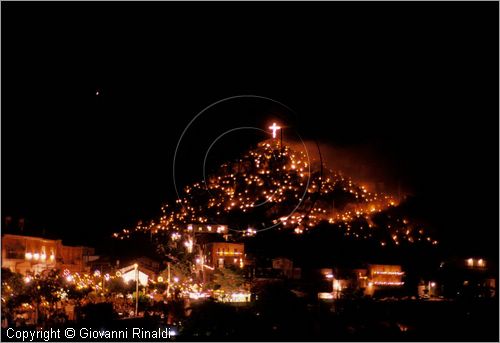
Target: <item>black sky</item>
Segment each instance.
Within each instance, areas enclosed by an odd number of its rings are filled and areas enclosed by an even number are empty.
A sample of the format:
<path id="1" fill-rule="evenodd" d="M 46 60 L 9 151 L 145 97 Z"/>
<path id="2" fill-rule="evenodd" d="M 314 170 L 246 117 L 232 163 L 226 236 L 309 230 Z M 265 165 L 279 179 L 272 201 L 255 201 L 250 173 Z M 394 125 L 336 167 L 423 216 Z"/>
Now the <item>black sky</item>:
<path id="1" fill-rule="evenodd" d="M 375 149 L 393 176 L 410 185 L 438 227 L 462 244 L 483 245 L 490 249 L 498 249 L 498 3 L 342 3 L 291 4 L 106 3 L 2 3 L 2 215 L 24 216 L 33 226 L 46 229 L 71 241 L 94 242 L 141 219 L 149 219 L 157 213 L 162 202 L 174 198 L 171 169 L 175 144 L 186 124 L 203 108 L 220 99 L 239 94 L 256 94 L 279 100 L 297 112 L 302 136 L 345 149 L 369 146 Z M 189 179 L 190 170 L 180 172 Z"/>

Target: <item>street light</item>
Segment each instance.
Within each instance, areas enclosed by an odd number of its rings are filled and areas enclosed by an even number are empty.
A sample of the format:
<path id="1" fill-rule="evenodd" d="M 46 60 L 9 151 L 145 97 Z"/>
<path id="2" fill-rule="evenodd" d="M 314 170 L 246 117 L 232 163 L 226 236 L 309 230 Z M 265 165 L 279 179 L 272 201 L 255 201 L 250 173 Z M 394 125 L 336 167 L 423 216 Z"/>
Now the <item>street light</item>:
<path id="1" fill-rule="evenodd" d="M 107 272 L 103 277 L 102 282 L 102 292 L 104 296 L 106 292 L 105 285 L 106 285 L 105 282 L 108 282 L 110 280 L 110 276 Z"/>
<path id="2" fill-rule="evenodd" d="M 170 289 L 171 279 L 171 275 L 170 262 L 167 262 L 167 268 L 168 272 L 167 277 L 167 297 L 169 300 L 170 296 Z"/>
<path id="3" fill-rule="evenodd" d="M 436 283 L 434 282 L 429 281 L 428 287 L 429 291 L 429 297 L 434 296 L 434 290 L 436 286 Z"/>
<path id="4" fill-rule="evenodd" d="M 135 312 L 136 318 L 138 315 L 138 286 L 139 276 L 138 269 L 138 265 L 136 262 L 134 265 L 135 272 L 136 286 L 136 301 Z"/>

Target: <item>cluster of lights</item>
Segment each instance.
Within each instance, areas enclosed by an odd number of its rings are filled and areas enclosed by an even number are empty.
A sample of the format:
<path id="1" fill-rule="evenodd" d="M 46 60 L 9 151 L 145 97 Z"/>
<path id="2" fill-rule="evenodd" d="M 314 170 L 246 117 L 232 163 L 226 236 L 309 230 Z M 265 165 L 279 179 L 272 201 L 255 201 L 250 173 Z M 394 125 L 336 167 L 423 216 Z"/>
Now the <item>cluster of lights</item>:
<path id="1" fill-rule="evenodd" d="M 245 233 L 245 236 L 252 237 L 250 236 L 255 236 L 257 232 L 258 231 L 252 228 L 248 228 Z"/>
<path id="2" fill-rule="evenodd" d="M 188 252 L 188 253 L 192 253 L 193 251 L 193 240 L 192 238 L 188 238 L 184 243 L 185 246 Z"/>
<path id="3" fill-rule="evenodd" d="M 59 289 L 53 290 L 53 294 L 57 299 L 64 300 L 67 296 L 69 291 L 66 287 L 70 285 L 75 285 L 77 289 L 89 288 L 90 290 L 97 291 L 99 290 L 99 285 L 97 281 L 90 276 L 86 274 L 72 273 L 67 269 L 61 274 L 54 275 L 56 279 L 60 279 L 66 282 L 66 285 L 63 284 Z M 28 274 L 22 279 L 26 285 L 34 285 L 38 289 L 40 289 L 40 285 L 37 282 L 44 277 L 39 274 Z M 52 306 L 47 300 L 42 300 L 39 305 L 46 307 Z M 21 304 L 25 309 L 32 308 L 34 307 L 28 303 Z M 4 282 L 3 285 L 6 289 L 11 290 L 11 287 Z"/>
<path id="4" fill-rule="evenodd" d="M 257 147 L 249 151 L 239 159 L 222 165 L 217 172 L 210 176 L 203 182 L 197 182 L 184 188 L 185 195 L 176 201 L 174 207 L 167 204 L 161 208 L 162 214 L 159 219 L 146 223 L 140 222 L 133 230 L 125 229 L 113 236 L 120 239 L 130 238 L 132 232 L 146 232 L 161 236 L 168 231 L 172 240 L 181 240 L 183 236 L 196 232 L 208 232 L 227 233 L 227 226 L 210 225 L 210 223 L 224 223 L 234 214 L 241 215 L 246 213 L 250 214 L 257 210 L 272 212 L 276 219 L 269 220 L 267 224 L 290 230 L 301 235 L 324 221 L 336 226 L 343 231 L 344 236 L 356 239 L 378 239 L 381 246 L 420 242 L 437 245 L 438 241 L 427 235 L 422 227 L 396 215 L 387 216 L 388 223 L 383 228 L 373 222 L 373 217 L 398 206 L 398 200 L 389 195 L 370 191 L 365 186 L 357 184 L 351 179 L 328 169 L 323 176 L 313 170 L 308 156 L 304 151 L 294 150 L 277 139 L 271 139 L 259 143 Z M 347 200 L 347 206 L 335 206 L 334 202 L 328 199 L 339 195 Z M 254 236 L 258 231 L 251 228 L 244 230 L 236 228 L 244 236 Z M 320 196 L 311 209 L 307 198 L 315 194 Z M 279 126 L 273 124 L 270 128 L 275 136 Z M 240 225 L 252 226 L 258 223 L 241 223 Z M 239 216 L 244 221 L 245 216 Z"/>
<path id="5" fill-rule="evenodd" d="M 171 238 L 173 241 L 177 241 L 181 238 L 181 234 L 177 232 L 173 232 L 171 236 Z"/>
<path id="6" fill-rule="evenodd" d="M 218 301 L 223 302 L 230 302 L 228 303 L 235 302 L 248 302 L 250 301 L 251 295 L 249 292 L 243 291 L 227 293 L 223 291 L 219 290 L 215 291 L 213 291 L 212 294 Z"/>
<path id="7" fill-rule="evenodd" d="M 210 295 L 209 293 L 201 292 L 188 292 L 188 297 L 191 299 L 195 300 L 202 299 L 210 297 Z"/>
<path id="8" fill-rule="evenodd" d="M 395 275 L 399 276 L 404 274 L 404 272 L 396 271 L 374 271 L 373 274 L 378 275 Z"/>
<path id="9" fill-rule="evenodd" d="M 238 256 L 242 255 L 242 252 L 234 251 L 217 251 L 217 255 L 224 256 Z"/>
<path id="10" fill-rule="evenodd" d="M 118 278 L 124 279 L 122 274 L 118 270 L 114 276 L 107 273 L 101 273 L 98 269 L 91 273 L 85 273 L 71 272 L 66 268 L 61 274 L 57 274 L 55 278 L 65 281 L 60 289 L 54 290 L 54 294 L 58 299 L 63 300 L 67 297 L 69 291 L 68 286 L 76 286 L 77 289 L 87 289 L 103 296 L 107 291 L 104 283 L 113 279 Z M 215 293 L 210 290 L 203 291 L 201 285 L 194 283 L 192 278 L 186 277 L 173 276 L 171 287 L 179 291 L 182 296 L 189 297 L 193 299 L 207 297 Z M 149 280 L 150 284 L 145 291 L 145 295 L 151 299 L 156 295 L 160 294 L 164 291 L 159 289 L 154 285 L 164 283 L 164 276 L 158 276 L 157 281 Z M 244 292 L 229 293 L 229 297 L 221 298 L 218 300 L 234 302 L 249 301 L 251 294 Z M 43 276 L 38 275 L 26 275 L 23 279 L 26 285 L 31 284 Z M 1 286 L 8 291 L 14 292 L 12 287 L 4 281 Z M 43 300 L 39 305 L 46 307 L 53 306 L 47 301 Z M 21 305 L 26 309 L 34 308 L 32 304 L 25 303 Z M 224 291 L 219 291 L 218 295 L 221 296 Z M 205 265 L 206 268 L 213 269 L 212 267 Z M 244 261 L 239 257 L 240 264 Z M 131 297 L 130 293 L 127 297 Z"/>
<path id="11" fill-rule="evenodd" d="M 404 285 L 404 282 L 400 281 L 373 281 L 375 282 L 370 282 L 369 285 L 369 287 L 371 283 L 371 285 L 382 286 L 399 286 Z"/>
<path id="12" fill-rule="evenodd" d="M 41 261 L 45 261 L 47 260 L 47 256 L 44 250 L 41 253 L 35 252 L 34 253 L 30 252 L 26 252 L 25 255 L 25 259 L 28 260 Z M 52 263 L 55 259 L 55 256 L 53 251 L 49 257 L 49 259 Z"/>
<path id="13" fill-rule="evenodd" d="M 187 224 L 186 228 L 188 232 L 209 233 L 217 233 L 222 234 L 227 233 L 228 229 L 227 230 L 227 226 L 223 225 L 211 226 L 213 225 L 199 225 Z"/>
<path id="14" fill-rule="evenodd" d="M 486 265 L 486 263 L 484 259 L 478 259 L 476 260 L 472 258 L 470 258 L 466 260 L 466 265 L 469 267 L 485 267 Z"/>

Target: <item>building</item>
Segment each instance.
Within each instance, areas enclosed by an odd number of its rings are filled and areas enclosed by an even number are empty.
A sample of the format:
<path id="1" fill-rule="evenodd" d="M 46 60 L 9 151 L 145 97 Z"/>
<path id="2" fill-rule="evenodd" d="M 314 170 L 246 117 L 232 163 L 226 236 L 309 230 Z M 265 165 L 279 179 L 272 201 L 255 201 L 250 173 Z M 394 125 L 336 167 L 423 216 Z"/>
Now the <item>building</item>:
<path id="1" fill-rule="evenodd" d="M 356 294 L 361 295 L 372 296 L 379 292 L 397 293 L 404 284 L 403 278 L 405 273 L 400 265 L 392 265 L 370 264 L 365 268 L 325 268 L 316 270 L 311 274 L 310 279 L 315 281 L 316 286 L 315 291 L 318 292 L 318 296 L 323 299 L 335 299 Z"/>
<path id="2" fill-rule="evenodd" d="M 45 270 L 52 269 L 68 270 L 71 272 L 89 272 L 89 263 L 92 259 L 96 259 L 95 253 L 93 248 L 78 246 L 66 246 L 62 244 L 62 240 L 55 240 L 38 237 L 10 234 L 4 234 L 2 238 L 2 268 L 9 268 L 11 271 L 25 274 L 29 272 L 34 273 L 40 273 Z"/>
<path id="3" fill-rule="evenodd" d="M 400 286 L 404 284 L 402 280 L 404 273 L 400 265 L 386 265 L 372 264 L 368 266 L 368 277 L 373 286 Z"/>
<path id="4" fill-rule="evenodd" d="M 279 277 L 280 276 L 287 279 L 300 279 L 301 273 L 301 269 L 296 267 L 294 267 L 293 261 L 287 258 L 281 257 L 277 257 L 279 258 L 274 258 L 272 261 L 272 268 L 280 273 Z"/>
<path id="5" fill-rule="evenodd" d="M 369 295 L 373 295 L 377 290 L 386 290 L 394 288 L 403 286 L 404 284 L 403 278 L 404 274 L 400 265 L 390 265 L 370 264 L 368 266 L 366 278 L 367 286 L 365 290 L 365 294 Z"/>
<path id="6" fill-rule="evenodd" d="M 224 268 L 232 266 L 243 268 L 245 264 L 245 256 L 244 245 L 243 243 L 221 242 L 214 242 L 210 243 L 206 243 L 203 247 L 205 262 L 208 266 L 215 269 Z"/>
<path id="7" fill-rule="evenodd" d="M 137 281 L 143 286 L 147 286 L 150 279 L 153 280 L 157 277 L 154 271 L 147 268 L 138 263 L 136 264 L 129 265 L 118 270 L 116 275 L 122 277 L 125 283 L 129 283 L 131 281 Z M 137 270 L 136 268 L 137 265 Z"/>
<path id="8" fill-rule="evenodd" d="M 441 263 L 439 273 L 436 278 L 436 280 L 432 280 L 446 298 L 486 298 L 495 297 L 497 293 L 498 266 L 494 261 L 480 256 L 467 256 L 465 257 L 458 257 L 450 259 Z"/>

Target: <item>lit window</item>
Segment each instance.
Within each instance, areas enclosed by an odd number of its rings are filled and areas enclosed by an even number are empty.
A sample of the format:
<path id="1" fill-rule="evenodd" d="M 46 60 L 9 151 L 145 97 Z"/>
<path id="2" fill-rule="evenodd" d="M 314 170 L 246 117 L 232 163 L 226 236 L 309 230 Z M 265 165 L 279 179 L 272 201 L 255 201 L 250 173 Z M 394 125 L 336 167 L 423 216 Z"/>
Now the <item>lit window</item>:
<path id="1" fill-rule="evenodd" d="M 472 267 L 474 264 L 474 260 L 471 258 L 470 257 L 467 261 L 467 265 L 470 267 Z"/>

